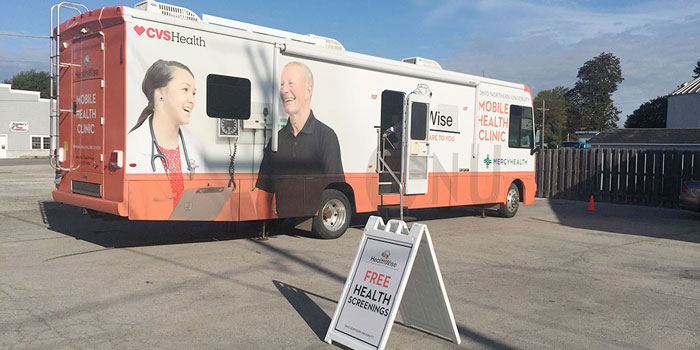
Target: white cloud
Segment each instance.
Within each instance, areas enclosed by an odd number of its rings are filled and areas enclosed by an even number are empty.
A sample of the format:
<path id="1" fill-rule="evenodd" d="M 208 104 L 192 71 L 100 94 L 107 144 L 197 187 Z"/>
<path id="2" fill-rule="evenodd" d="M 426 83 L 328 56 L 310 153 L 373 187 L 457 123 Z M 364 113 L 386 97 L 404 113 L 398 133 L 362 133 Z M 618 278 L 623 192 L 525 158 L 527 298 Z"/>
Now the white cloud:
<path id="1" fill-rule="evenodd" d="M 604 52 L 611 52 L 621 59 L 624 80 L 613 97 L 617 106 L 622 110 L 621 121 L 641 104 L 657 96 L 672 92 L 679 84 L 691 78 L 692 70 L 700 55 L 697 43 L 700 39 L 700 2 L 660 2 L 639 4 L 633 8 L 609 10 L 591 10 L 576 2 L 557 2 L 553 4 L 536 4 L 526 1 L 511 0 L 498 3 L 499 7 L 488 1 L 475 2 L 467 9 L 461 8 L 462 12 L 442 10 L 433 13 L 443 21 L 459 19 L 468 11 L 478 12 L 469 28 L 473 31 L 463 43 L 463 48 L 450 58 L 442 60 L 444 68 L 485 75 L 496 78 L 527 83 L 534 92 L 559 86 L 572 87 L 576 80 L 577 72 L 584 62 Z M 454 9 L 456 5 L 452 4 L 448 8 Z"/>

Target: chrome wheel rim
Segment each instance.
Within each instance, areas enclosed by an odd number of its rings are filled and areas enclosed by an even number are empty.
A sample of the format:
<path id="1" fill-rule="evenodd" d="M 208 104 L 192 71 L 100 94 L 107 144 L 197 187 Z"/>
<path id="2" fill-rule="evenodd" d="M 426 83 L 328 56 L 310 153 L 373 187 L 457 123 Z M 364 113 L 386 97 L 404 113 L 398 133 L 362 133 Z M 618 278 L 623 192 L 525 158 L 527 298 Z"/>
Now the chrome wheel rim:
<path id="1" fill-rule="evenodd" d="M 517 209 L 519 200 L 517 191 L 511 189 L 508 193 L 506 204 L 507 210 L 511 212 L 515 211 Z"/>
<path id="2" fill-rule="evenodd" d="M 336 199 L 332 199 L 326 202 L 321 212 L 322 217 L 322 221 L 325 228 L 330 231 L 336 231 L 342 227 L 346 219 L 346 208 L 340 200 Z"/>

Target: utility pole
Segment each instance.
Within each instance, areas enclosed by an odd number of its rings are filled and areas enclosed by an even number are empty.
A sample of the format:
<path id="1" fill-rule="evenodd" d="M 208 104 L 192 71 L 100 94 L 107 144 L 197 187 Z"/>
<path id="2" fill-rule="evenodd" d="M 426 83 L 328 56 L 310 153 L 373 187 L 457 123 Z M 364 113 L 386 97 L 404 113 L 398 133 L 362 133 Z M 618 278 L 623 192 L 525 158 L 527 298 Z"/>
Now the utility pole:
<path id="1" fill-rule="evenodd" d="M 542 123 L 541 142 L 541 149 L 544 149 L 544 145 L 545 127 L 545 112 L 550 109 L 546 109 L 545 106 L 545 101 L 543 98 L 542 103 L 542 107 L 537 109 L 541 111 L 542 111 Z"/>

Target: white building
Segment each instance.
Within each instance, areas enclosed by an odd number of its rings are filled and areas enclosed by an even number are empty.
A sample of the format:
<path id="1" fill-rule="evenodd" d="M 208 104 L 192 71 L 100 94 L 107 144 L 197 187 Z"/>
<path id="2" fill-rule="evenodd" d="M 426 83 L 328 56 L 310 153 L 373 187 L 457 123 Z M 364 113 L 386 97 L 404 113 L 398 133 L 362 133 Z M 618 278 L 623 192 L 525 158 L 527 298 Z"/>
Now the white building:
<path id="1" fill-rule="evenodd" d="M 39 92 L 19 90 L 13 90 L 9 84 L 0 84 L 0 158 L 45 157 L 49 155 L 50 144 L 49 131 L 49 100 L 41 98 Z"/>
<path id="2" fill-rule="evenodd" d="M 700 128 L 700 77 L 684 84 L 670 95 L 668 100 L 667 117 L 666 127 L 679 129 L 696 128 Z"/>

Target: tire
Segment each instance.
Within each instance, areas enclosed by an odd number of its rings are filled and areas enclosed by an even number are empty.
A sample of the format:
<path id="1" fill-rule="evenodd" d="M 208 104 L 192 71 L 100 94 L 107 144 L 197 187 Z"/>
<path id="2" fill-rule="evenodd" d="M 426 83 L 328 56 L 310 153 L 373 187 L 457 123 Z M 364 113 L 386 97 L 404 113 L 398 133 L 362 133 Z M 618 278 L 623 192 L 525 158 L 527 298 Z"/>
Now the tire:
<path id="1" fill-rule="evenodd" d="M 518 189 L 516 185 L 512 183 L 509 188 L 507 194 L 505 203 L 499 204 L 499 212 L 502 217 L 509 218 L 513 217 L 517 213 L 519 205 L 520 197 Z"/>
<path id="2" fill-rule="evenodd" d="M 333 239 L 338 238 L 343 235 L 349 226 L 352 214 L 352 208 L 345 194 L 340 191 L 332 189 L 327 189 L 322 192 L 318 214 L 312 220 L 312 232 L 321 239 Z"/>

